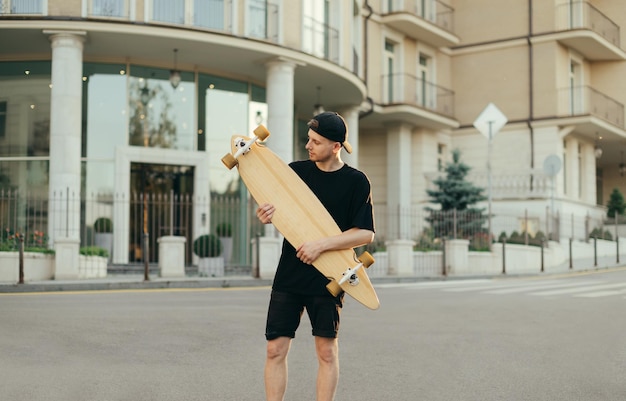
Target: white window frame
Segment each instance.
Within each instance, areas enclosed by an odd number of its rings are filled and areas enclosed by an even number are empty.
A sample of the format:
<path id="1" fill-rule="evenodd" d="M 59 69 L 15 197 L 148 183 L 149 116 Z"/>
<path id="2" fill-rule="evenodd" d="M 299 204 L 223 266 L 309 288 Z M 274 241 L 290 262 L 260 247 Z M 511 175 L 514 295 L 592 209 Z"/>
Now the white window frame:
<path id="1" fill-rule="evenodd" d="M 404 64 L 403 61 L 404 50 L 403 43 L 403 36 L 390 32 L 383 32 L 382 48 L 381 51 L 383 55 L 382 60 L 381 71 L 383 71 L 383 76 L 392 75 L 391 89 L 388 85 L 388 78 L 383 80 L 381 83 L 381 88 L 382 98 L 384 103 L 394 103 L 404 101 L 406 101 L 403 89 L 404 87 L 404 77 L 402 73 Z M 393 61 L 393 71 L 389 71 L 388 64 L 389 54 L 386 49 L 386 44 L 391 42 L 394 46 L 394 50 L 392 55 Z M 393 99 L 389 99 L 389 89 L 392 90 Z"/>
<path id="2" fill-rule="evenodd" d="M 568 108 L 570 115 L 575 115 L 583 113 L 586 107 L 586 104 L 584 96 L 584 81 L 583 60 L 574 55 L 570 55 L 570 59 L 568 65 L 568 86 L 569 90 L 568 99 L 569 103 Z"/>

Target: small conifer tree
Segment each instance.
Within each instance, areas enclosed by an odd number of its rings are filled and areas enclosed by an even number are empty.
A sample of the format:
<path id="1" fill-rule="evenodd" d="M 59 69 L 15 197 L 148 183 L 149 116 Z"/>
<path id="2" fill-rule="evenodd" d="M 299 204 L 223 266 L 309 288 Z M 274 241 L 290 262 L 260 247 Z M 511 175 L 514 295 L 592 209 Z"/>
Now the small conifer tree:
<path id="1" fill-rule="evenodd" d="M 626 204 L 624 198 L 622 194 L 618 188 L 614 188 L 610 195 L 609 200 L 607 204 L 607 213 L 608 217 L 614 218 L 616 213 L 619 215 L 623 215 L 626 208 Z"/>
<path id="2" fill-rule="evenodd" d="M 436 209 L 429 207 L 424 208 L 431 214 L 426 219 L 432 226 L 435 237 L 445 237 L 454 235 L 454 210 L 456 210 L 456 225 L 457 235 L 462 237 L 484 231 L 483 226 L 487 218 L 484 214 L 484 209 L 477 208 L 472 206 L 486 199 L 483 193 L 484 189 L 476 186 L 466 180 L 470 167 L 460 161 L 461 151 L 456 149 L 452 151 L 452 162 L 447 164 L 445 168 L 445 177 L 439 177 L 432 182 L 439 188 L 435 190 L 426 190 L 432 203 L 440 204 L 440 208 Z"/>

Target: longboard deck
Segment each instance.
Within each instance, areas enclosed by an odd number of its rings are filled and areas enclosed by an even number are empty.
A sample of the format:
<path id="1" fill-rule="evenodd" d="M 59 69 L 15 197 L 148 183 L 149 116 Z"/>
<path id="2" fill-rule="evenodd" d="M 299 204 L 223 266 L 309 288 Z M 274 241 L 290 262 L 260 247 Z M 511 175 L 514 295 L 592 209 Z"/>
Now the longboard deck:
<path id="1" fill-rule="evenodd" d="M 237 157 L 237 168 L 242 179 L 253 197 L 258 204 L 269 203 L 275 206 L 276 210 L 272 218 L 272 223 L 291 245 L 297 248 L 304 242 L 339 235 L 341 231 L 332 217 L 312 191 L 288 165 L 267 147 L 255 142 L 248 151 Z M 323 252 L 313 264 L 320 272 L 330 279 L 338 282 L 346 270 L 355 267 L 359 262 L 353 249 Z M 346 293 L 370 309 L 376 309 L 381 305 L 364 267 L 356 271 L 359 282 L 356 286 L 344 281 L 341 287 Z M 233 156 L 237 151 L 237 141 L 241 140 L 250 141 L 248 137 L 235 135 L 231 139 L 231 149 Z"/>

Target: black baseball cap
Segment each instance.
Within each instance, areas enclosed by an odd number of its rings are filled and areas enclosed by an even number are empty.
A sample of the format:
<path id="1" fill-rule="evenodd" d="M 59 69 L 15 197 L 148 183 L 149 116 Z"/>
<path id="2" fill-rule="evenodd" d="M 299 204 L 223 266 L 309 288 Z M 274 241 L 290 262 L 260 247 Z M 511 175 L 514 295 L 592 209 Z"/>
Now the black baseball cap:
<path id="1" fill-rule="evenodd" d="M 327 111 L 314 116 L 312 120 L 307 124 L 310 129 L 332 141 L 341 143 L 343 147 L 348 153 L 352 153 L 352 146 L 347 142 L 348 135 L 347 124 L 342 116 L 335 112 Z"/>

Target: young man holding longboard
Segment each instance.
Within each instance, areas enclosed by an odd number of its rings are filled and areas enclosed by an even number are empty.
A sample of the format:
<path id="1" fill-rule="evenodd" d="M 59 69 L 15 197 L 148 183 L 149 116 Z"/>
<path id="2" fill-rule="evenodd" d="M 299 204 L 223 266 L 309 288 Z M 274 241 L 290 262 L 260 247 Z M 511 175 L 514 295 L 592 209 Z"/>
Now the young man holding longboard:
<path id="1" fill-rule="evenodd" d="M 332 296 L 326 288 L 329 280 L 311 264 L 325 251 L 355 248 L 372 242 L 374 237 L 374 222 L 370 182 L 364 173 L 345 164 L 341 158 L 341 148 L 351 153 L 351 145 L 347 142 L 348 130 L 344 118 L 335 112 L 325 112 L 315 116 L 308 124 L 309 129 L 306 147 L 310 160 L 292 162 L 290 166 L 312 190 L 332 216 L 341 230 L 341 234 L 303 243 L 296 249 L 285 240 L 273 284 L 266 325 L 267 355 L 265 370 L 266 397 L 268 401 L 283 401 L 287 383 L 287 357 L 292 340 L 299 325 L 302 314 L 305 308 L 311 322 L 319 366 L 317 380 L 317 401 L 333 401 L 338 382 L 339 372 L 338 342 L 337 338 L 343 297 L 343 293 L 336 297 Z M 276 207 L 268 203 L 258 206 L 257 216 L 262 223 L 267 224 L 271 222 Z"/>

